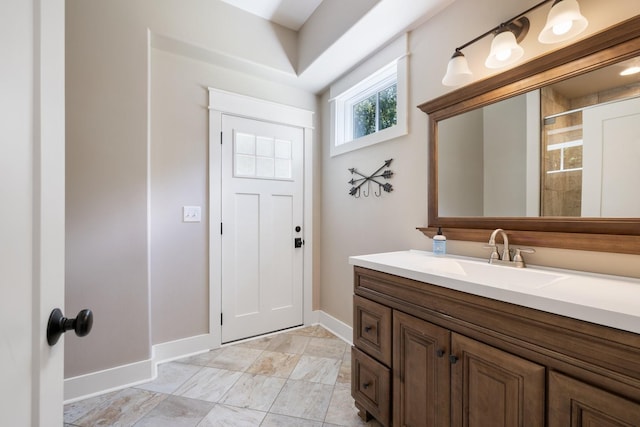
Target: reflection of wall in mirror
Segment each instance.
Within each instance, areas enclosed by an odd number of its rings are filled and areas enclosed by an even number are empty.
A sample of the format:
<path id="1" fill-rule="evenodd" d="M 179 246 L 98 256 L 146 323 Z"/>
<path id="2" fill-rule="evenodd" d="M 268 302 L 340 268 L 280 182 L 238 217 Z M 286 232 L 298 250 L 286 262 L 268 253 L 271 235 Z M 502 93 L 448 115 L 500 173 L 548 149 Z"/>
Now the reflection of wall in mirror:
<path id="1" fill-rule="evenodd" d="M 439 216 L 482 216 L 483 212 L 483 131 L 483 119 L 482 108 L 438 122 L 439 141 L 438 146 L 438 185 L 439 203 L 438 210 Z"/>
<path id="2" fill-rule="evenodd" d="M 484 165 L 485 169 L 484 178 L 484 210 L 483 215 L 491 217 L 504 216 L 522 217 L 527 215 L 525 208 L 527 191 L 526 180 L 526 161 L 527 147 L 526 142 L 527 114 L 526 95 L 521 95 L 493 104 L 484 107 Z"/>
<path id="3" fill-rule="evenodd" d="M 439 216 L 526 216 L 532 203 L 527 203 L 527 196 L 535 190 L 534 210 L 537 217 L 538 207 L 538 186 L 539 168 L 536 163 L 533 173 L 534 179 L 528 177 L 531 171 L 527 161 L 528 142 L 527 137 L 527 105 L 530 101 L 526 95 L 522 95 L 438 122 L 438 172 Z M 538 130 L 535 136 L 536 152 L 538 149 Z M 534 190 L 531 181 L 535 181 Z"/>

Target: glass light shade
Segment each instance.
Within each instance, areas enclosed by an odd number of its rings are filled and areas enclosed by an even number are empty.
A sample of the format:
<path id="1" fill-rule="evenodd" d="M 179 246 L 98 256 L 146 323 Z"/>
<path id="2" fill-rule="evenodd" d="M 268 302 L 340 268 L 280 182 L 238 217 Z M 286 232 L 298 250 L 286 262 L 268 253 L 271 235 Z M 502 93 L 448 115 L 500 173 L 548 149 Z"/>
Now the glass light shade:
<path id="1" fill-rule="evenodd" d="M 539 42 L 549 44 L 561 42 L 574 37 L 583 32 L 588 27 L 588 21 L 581 13 L 577 0 L 556 0 L 553 5 L 548 15 L 546 24 L 538 37 Z"/>
<path id="2" fill-rule="evenodd" d="M 516 38 L 513 32 L 506 30 L 496 34 L 491 44 L 491 50 L 485 62 L 485 66 L 489 68 L 500 68 L 514 63 L 520 59 L 523 55 L 524 51 L 522 47 L 518 45 Z"/>
<path id="3" fill-rule="evenodd" d="M 446 74 L 442 80 L 442 84 L 446 86 L 456 86 L 468 83 L 472 80 L 472 74 L 465 56 L 460 51 L 456 51 L 448 62 Z"/>

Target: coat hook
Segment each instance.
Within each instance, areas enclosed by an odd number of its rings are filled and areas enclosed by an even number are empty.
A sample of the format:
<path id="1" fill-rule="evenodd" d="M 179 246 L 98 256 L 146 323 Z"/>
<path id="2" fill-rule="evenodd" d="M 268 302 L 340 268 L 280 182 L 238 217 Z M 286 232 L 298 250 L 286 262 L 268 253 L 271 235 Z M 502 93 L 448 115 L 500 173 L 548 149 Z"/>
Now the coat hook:
<path id="1" fill-rule="evenodd" d="M 372 190 L 370 189 L 371 181 L 379 185 L 378 191 L 373 191 L 377 198 L 382 195 L 382 191 L 389 192 L 393 191 L 393 186 L 389 183 L 383 183 L 375 178 L 382 178 L 386 180 L 390 179 L 394 173 L 388 169 L 381 172 L 381 171 L 389 166 L 393 159 L 388 159 L 375 172 L 368 176 L 361 173 L 355 168 L 348 168 L 352 175 L 357 175 L 361 178 L 353 178 L 347 182 L 353 186 L 348 193 L 358 199 L 361 195 L 368 198 Z M 367 186 L 367 191 L 361 189 L 366 182 Z"/>

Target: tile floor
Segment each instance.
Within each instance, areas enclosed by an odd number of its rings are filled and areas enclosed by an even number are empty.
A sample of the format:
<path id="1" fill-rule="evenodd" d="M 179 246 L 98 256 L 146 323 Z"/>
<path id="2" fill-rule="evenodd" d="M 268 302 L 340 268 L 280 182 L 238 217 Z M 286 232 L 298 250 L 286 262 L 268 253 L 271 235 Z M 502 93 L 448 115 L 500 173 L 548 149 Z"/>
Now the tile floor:
<path id="1" fill-rule="evenodd" d="M 320 326 L 311 326 L 228 346 L 195 356 L 159 365 L 158 379 L 148 383 L 66 405 L 64 412 L 65 427 L 124 426 L 151 426 L 155 427 L 206 426 L 242 427 L 246 426 L 285 427 L 380 426 L 375 420 L 365 424 L 359 418 L 350 394 L 351 359 L 349 345 Z"/>

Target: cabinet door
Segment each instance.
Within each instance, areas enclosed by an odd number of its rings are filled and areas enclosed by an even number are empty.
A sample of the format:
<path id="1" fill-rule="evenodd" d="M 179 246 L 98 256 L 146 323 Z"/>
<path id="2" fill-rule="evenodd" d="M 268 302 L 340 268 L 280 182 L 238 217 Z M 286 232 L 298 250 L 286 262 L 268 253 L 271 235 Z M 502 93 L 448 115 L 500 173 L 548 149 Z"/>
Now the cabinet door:
<path id="1" fill-rule="evenodd" d="M 525 427 L 544 426 L 545 392 L 545 368 L 541 366 L 458 334 L 452 332 L 452 422 L 451 426 L 480 427 L 510 427 L 514 426 Z"/>
<path id="2" fill-rule="evenodd" d="M 415 427 L 429 427 L 450 426 L 450 364 L 448 360 L 450 336 L 450 331 L 400 312 L 394 311 L 393 320 L 393 426 L 398 427 L 410 426 Z"/>
<path id="3" fill-rule="evenodd" d="M 587 426 L 609 427 L 640 426 L 640 403 L 631 401 L 552 371 L 549 376 L 549 427 L 561 427 L 570 426 L 574 427 Z"/>

